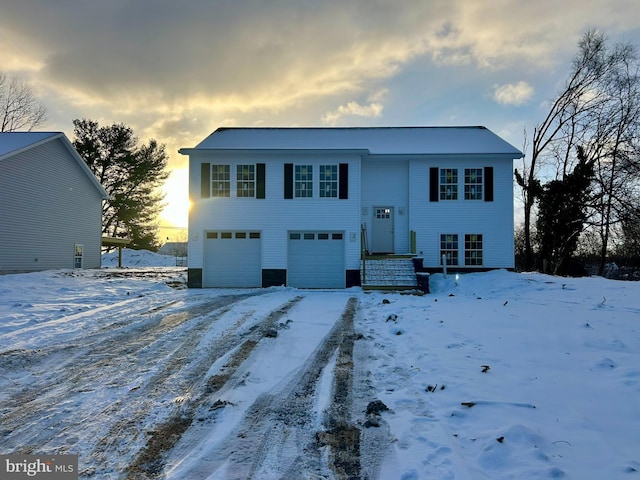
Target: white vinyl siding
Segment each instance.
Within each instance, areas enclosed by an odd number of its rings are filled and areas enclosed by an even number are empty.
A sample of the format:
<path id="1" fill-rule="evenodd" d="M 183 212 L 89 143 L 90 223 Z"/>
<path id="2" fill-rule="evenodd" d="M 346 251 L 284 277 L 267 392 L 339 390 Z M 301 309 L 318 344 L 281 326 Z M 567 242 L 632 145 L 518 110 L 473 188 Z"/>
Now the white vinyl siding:
<path id="1" fill-rule="evenodd" d="M 409 162 L 395 157 L 387 160 L 373 160 L 365 159 L 362 166 L 362 178 L 361 223 L 365 223 L 368 234 L 368 240 L 370 244 L 374 234 L 373 229 L 374 217 L 376 213 L 376 208 L 384 207 L 393 209 L 393 246 L 396 254 L 409 253 L 410 248 L 409 217 Z"/>
<path id="2" fill-rule="evenodd" d="M 217 198 L 201 199 L 199 195 L 201 162 L 216 163 L 216 155 L 197 152 L 190 155 L 190 189 L 192 206 L 189 213 L 189 268 L 202 268 L 205 232 L 211 230 L 224 230 L 235 231 L 259 229 L 262 235 L 262 269 L 286 269 L 288 263 L 287 252 L 288 232 L 292 230 L 305 231 L 342 231 L 345 237 L 345 269 L 358 270 L 360 263 L 360 156 L 351 154 L 332 154 L 330 163 L 338 165 L 346 162 L 349 166 L 349 199 L 314 198 L 284 199 L 284 164 L 311 165 L 317 173 L 321 165 L 327 165 L 327 155 L 312 153 L 291 154 L 263 153 L 256 155 L 242 153 L 232 154 L 225 152 L 224 157 L 234 170 L 236 165 L 252 163 L 266 163 L 265 199 L 255 199 Z M 314 183 L 318 181 L 318 176 L 314 174 Z M 317 182 L 313 189 L 318 188 Z"/>
<path id="3" fill-rule="evenodd" d="M 463 249 L 464 235 L 469 234 L 482 235 L 482 265 L 475 265 L 485 268 L 514 268 L 513 179 L 512 160 L 488 156 L 471 158 L 457 157 L 446 157 L 412 160 L 410 168 L 410 219 L 411 229 L 416 232 L 416 253 L 424 258 L 424 266 L 434 268 L 440 266 L 440 235 L 444 233 L 457 234 L 460 243 L 459 268 L 471 268 L 473 265 L 465 265 Z M 481 168 L 485 166 L 492 166 L 494 171 L 493 180 L 494 198 L 493 202 L 465 200 L 429 202 L 429 167 L 443 168 L 443 164 L 448 168 L 454 168 L 461 172 L 466 169 Z"/>
<path id="4" fill-rule="evenodd" d="M 101 263 L 101 194 L 59 138 L 55 139 L 0 160 L 0 271 L 32 271 L 62 268 L 75 268 L 75 244 L 84 245 L 82 260 L 83 268 L 99 268 Z"/>

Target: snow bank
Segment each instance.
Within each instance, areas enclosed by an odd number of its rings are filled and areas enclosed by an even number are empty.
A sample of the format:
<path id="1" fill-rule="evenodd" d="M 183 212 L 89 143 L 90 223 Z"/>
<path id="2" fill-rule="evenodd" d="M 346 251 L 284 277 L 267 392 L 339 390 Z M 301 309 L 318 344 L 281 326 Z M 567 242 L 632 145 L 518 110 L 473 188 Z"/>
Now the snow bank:
<path id="1" fill-rule="evenodd" d="M 136 250 L 125 248 L 122 251 L 122 267 L 165 267 L 176 266 L 176 258 L 172 255 L 163 255 L 146 250 Z M 118 267 L 118 250 L 115 251 L 102 255 L 102 267 Z"/>

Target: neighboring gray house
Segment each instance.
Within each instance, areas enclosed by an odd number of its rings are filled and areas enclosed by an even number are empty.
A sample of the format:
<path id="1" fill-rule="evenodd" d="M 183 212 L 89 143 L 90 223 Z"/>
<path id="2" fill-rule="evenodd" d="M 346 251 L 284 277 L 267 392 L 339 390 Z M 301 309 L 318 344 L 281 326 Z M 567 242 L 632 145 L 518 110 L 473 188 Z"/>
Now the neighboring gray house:
<path id="1" fill-rule="evenodd" d="M 60 132 L 2 132 L 0 136 L 0 273 L 24 272 L 60 268 L 99 268 L 101 264 L 101 228 L 102 202 L 109 196 L 64 134 Z"/>
<path id="2" fill-rule="evenodd" d="M 190 287 L 282 286 L 340 288 L 360 285 L 361 245 L 372 253 L 419 255 L 426 269 L 440 268 L 443 254 L 450 268 L 465 271 L 514 267 L 513 160 L 522 156 L 521 152 L 484 127 L 385 127 L 377 128 L 219 128 L 193 148 L 183 148 L 179 152 L 189 156 L 189 193 L 190 197 L 188 270 Z"/>

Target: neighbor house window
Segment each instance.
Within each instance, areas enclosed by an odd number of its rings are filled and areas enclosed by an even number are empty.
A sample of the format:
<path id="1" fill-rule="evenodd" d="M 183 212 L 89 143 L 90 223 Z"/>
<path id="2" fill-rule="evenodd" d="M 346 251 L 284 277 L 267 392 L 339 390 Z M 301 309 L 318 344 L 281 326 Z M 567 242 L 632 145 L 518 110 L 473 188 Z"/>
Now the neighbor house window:
<path id="1" fill-rule="evenodd" d="M 212 197 L 230 197 L 230 165 L 222 165 L 212 164 Z"/>
<path id="2" fill-rule="evenodd" d="M 319 192 L 321 198 L 338 198 L 338 165 L 320 165 Z"/>
<path id="3" fill-rule="evenodd" d="M 465 265 L 472 266 L 483 265 L 483 238 L 482 234 L 465 234 Z"/>
<path id="4" fill-rule="evenodd" d="M 458 200 L 458 169 L 440 169 L 440 200 Z"/>
<path id="5" fill-rule="evenodd" d="M 237 183 L 236 187 L 237 191 L 237 197 L 255 197 L 255 165 L 237 165 Z"/>
<path id="6" fill-rule="evenodd" d="M 312 165 L 295 165 L 294 176 L 294 187 L 295 197 L 300 198 L 311 198 L 313 195 L 313 186 Z"/>
<path id="7" fill-rule="evenodd" d="M 482 200 L 483 194 L 482 196 L 483 175 L 482 177 L 483 169 L 464 169 L 464 200 Z"/>
<path id="8" fill-rule="evenodd" d="M 440 261 L 442 265 L 442 256 L 444 255 L 446 258 L 446 265 L 458 265 L 458 234 L 442 234 L 440 241 Z"/>
<path id="9" fill-rule="evenodd" d="M 83 244 L 75 244 L 74 249 L 74 268 L 82 268 L 83 266 Z"/>

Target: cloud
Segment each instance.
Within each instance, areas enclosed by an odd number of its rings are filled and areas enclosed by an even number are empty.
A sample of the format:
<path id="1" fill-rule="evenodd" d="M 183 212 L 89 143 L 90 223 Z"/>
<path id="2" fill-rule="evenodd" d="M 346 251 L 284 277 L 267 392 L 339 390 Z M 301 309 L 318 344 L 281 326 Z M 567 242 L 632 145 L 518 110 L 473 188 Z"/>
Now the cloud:
<path id="1" fill-rule="evenodd" d="M 503 105 L 512 105 L 517 106 L 525 104 L 530 100 L 533 95 L 534 91 L 533 87 L 525 81 L 520 81 L 520 82 L 501 85 L 495 85 L 493 97 L 496 102 Z"/>
<path id="2" fill-rule="evenodd" d="M 343 118 L 355 116 L 360 117 L 376 118 L 381 116 L 384 106 L 380 103 L 376 102 L 366 105 L 362 105 L 355 101 L 351 101 L 344 105 L 340 105 L 335 111 L 327 113 L 323 116 L 322 123 L 330 125 L 335 125 L 340 122 Z"/>

